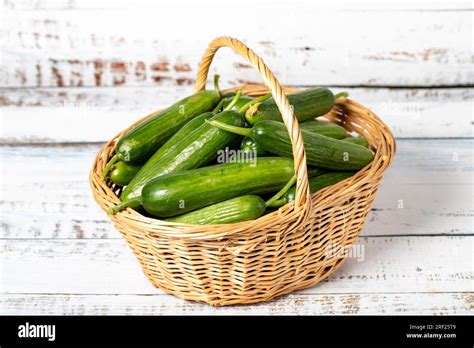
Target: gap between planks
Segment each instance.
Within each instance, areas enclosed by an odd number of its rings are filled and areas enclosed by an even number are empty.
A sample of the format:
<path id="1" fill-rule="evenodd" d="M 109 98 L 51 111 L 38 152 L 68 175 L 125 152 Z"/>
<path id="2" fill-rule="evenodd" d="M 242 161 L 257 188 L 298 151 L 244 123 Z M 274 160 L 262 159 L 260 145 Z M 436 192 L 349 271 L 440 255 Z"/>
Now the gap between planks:
<path id="1" fill-rule="evenodd" d="M 103 295 L 0 295 L 0 312 L 4 315 L 51 315 L 56 314 L 77 315 L 250 315 L 364 315 L 383 314 L 387 315 L 428 314 L 433 315 L 472 314 L 474 299 L 474 295 L 453 293 L 433 294 L 338 294 L 307 295 L 298 293 L 294 293 L 265 303 L 243 306 L 234 306 L 217 308 L 202 304 L 187 301 L 171 296 L 163 296 L 119 295 L 115 296 Z"/>
<path id="2" fill-rule="evenodd" d="M 188 3 L 184 12 L 180 4 L 168 4 L 146 9 L 139 6 L 117 9 L 94 8 L 79 16 L 77 11 L 30 11 L 6 10 L 1 34 L 5 53 L 0 67 L 6 72 L 0 76 L 0 86 L 70 86 L 191 85 L 195 77 L 199 60 L 209 41 L 219 33 L 227 33 L 245 41 L 263 57 L 281 81 L 288 84 L 322 84 L 426 86 L 441 85 L 472 85 L 474 81 L 472 53 L 469 49 L 471 41 L 472 17 L 468 11 L 440 11 L 430 12 L 390 11 L 368 12 L 362 9 L 350 12 L 338 11 L 321 11 L 320 5 L 305 2 L 296 6 L 252 4 L 252 12 L 245 6 L 233 6 L 233 15 L 256 25 L 238 26 L 228 19 L 228 8 L 224 6 L 209 6 L 205 12 L 213 21 L 202 21 L 194 14 L 202 10 L 202 4 Z M 235 84 L 256 80 L 256 73 L 239 57 L 227 50 L 223 50 L 216 57 L 210 73 L 215 73 L 217 67 L 226 80 Z M 171 30 L 176 24 L 176 17 L 194 29 L 189 31 Z M 261 13 L 265 13 L 273 21 L 261 21 Z M 280 28 L 276 36 L 272 24 L 277 22 Z M 156 22 L 156 11 L 160 11 L 160 20 Z M 301 35 L 301 28 L 312 28 Z M 154 22 L 154 30 L 149 30 L 150 22 Z M 17 20 L 21 12 L 22 21 Z M 162 32 L 168 33 L 164 39 Z"/>
<path id="3" fill-rule="evenodd" d="M 96 143 L 106 141 L 141 117 L 166 106 L 193 92 L 191 87 L 157 88 L 122 87 L 118 88 L 46 88 L 19 90 L 14 88 L 4 90 L 0 99 L 0 112 L 2 116 L 2 131 L 0 135 L 0 143 L 6 144 L 25 143 Z M 392 130 L 397 138 L 469 138 L 474 136 L 474 122 L 472 118 L 472 104 L 474 100 L 474 88 L 448 89 L 396 89 L 334 88 L 334 93 L 343 90 L 349 92 L 350 98 L 370 107 Z"/>

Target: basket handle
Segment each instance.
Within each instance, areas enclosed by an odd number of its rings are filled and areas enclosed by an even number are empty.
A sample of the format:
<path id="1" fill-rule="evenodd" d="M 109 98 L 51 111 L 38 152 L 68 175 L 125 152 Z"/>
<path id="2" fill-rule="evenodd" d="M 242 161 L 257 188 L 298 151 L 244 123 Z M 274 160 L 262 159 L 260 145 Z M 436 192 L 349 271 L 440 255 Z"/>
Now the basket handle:
<path id="1" fill-rule="evenodd" d="M 240 41 L 234 38 L 224 36 L 217 38 L 210 42 L 201 60 L 197 76 L 195 87 L 195 92 L 204 91 L 210 65 L 217 50 L 222 47 L 227 47 L 231 48 L 238 54 L 245 58 L 257 71 L 270 91 L 282 116 L 284 123 L 288 129 L 293 151 L 296 180 L 295 208 L 304 206 L 310 199 L 307 171 L 306 158 L 300 126 L 294 114 L 293 109 L 283 91 L 283 89 L 277 79 L 264 62 L 257 54 Z"/>

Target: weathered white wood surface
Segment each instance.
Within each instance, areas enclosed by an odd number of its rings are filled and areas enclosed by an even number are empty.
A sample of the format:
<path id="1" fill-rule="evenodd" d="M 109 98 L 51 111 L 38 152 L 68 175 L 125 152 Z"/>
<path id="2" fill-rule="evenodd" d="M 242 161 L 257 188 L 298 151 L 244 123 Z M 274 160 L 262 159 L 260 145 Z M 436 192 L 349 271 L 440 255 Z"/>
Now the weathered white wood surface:
<path id="1" fill-rule="evenodd" d="M 248 306 L 237 306 L 217 308 L 181 300 L 167 295 L 88 295 L 63 294 L 51 295 L 29 294 L 0 295 L 0 311 L 14 315 L 52 315 L 60 313 L 68 315 L 212 315 L 333 315 L 352 315 L 356 314 L 375 315 L 387 314 L 398 315 L 416 315 L 422 313 L 428 313 L 436 315 L 446 315 L 454 313 L 463 314 L 471 314 L 473 310 L 474 295 L 467 293 L 413 293 L 343 294 L 313 294 L 297 293 L 276 299 L 269 304 L 259 304 Z"/>
<path id="2" fill-rule="evenodd" d="M 338 3 L 314 4 L 310 1 L 286 2 L 239 0 L 238 5 L 213 0 L 205 5 L 185 0 L 152 2 L 100 1 L 38 0 L 21 2 L 6 0 L 0 4 L 0 145 L 0 185 L 0 314 L 419 314 L 472 314 L 474 310 L 474 142 L 473 138 L 474 58 L 472 47 L 472 3 L 434 3 L 348 4 Z M 395 162 L 385 176 L 358 243 L 364 259 L 350 258 L 335 274 L 317 286 L 264 304 L 219 308 L 188 302 L 163 293 L 150 285 L 124 241 L 92 199 L 86 177 L 100 144 L 139 118 L 191 93 L 199 60 L 209 40 L 220 35 L 231 35 L 243 40 L 265 59 L 282 84 L 296 86 L 328 85 L 335 91 L 347 90 L 351 97 L 374 110 L 390 127 L 399 140 Z M 218 53 L 210 73 L 221 73 L 223 87 L 261 81 L 254 71 L 228 49 Z"/>
<path id="3" fill-rule="evenodd" d="M 376 6 L 371 10 L 363 6 L 328 8 L 308 1 L 287 3 L 233 2 L 204 4 L 197 2 L 163 2 L 159 4 L 145 1 L 133 6 L 122 3 L 99 1 L 82 5 L 65 1 L 58 4 L 35 0 L 31 6 L 16 6 L 10 0 L 2 7 L 0 82 L 1 87 L 35 86 L 142 86 L 147 85 L 170 86 L 193 84 L 198 62 L 208 42 L 216 36 L 229 35 L 242 39 L 264 58 L 281 82 L 292 85 L 313 85 L 318 84 L 352 86 L 366 85 L 403 86 L 429 86 L 470 85 L 474 83 L 472 43 L 472 16 L 468 2 L 448 11 L 425 8 L 421 3 L 417 9 L 406 9 L 399 6 L 390 11 Z M 242 59 L 228 50 L 218 54 L 212 70 L 217 68 L 225 81 L 235 84 L 245 81 L 258 81 L 257 75 Z"/>
<path id="4" fill-rule="evenodd" d="M 6 165 L 2 169 L 4 184 L 1 196 L 1 237 L 14 239 L 77 238 L 121 238 L 105 215 L 92 199 L 87 178 L 90 167 L 99 145 L 77 146 L 68 146 L 0 147 L 0 157 Z M 474 206 L 472 193 L 474 140 L 468 139 L 446 139 L 442 140 L 399 140 L 396 160 L 385 176 L 363 231 L 365 236 L 384 235 L 465 234 L 473 233 Z"/>
<path id="5" fill-rule="evenodd" d="M 136 87 L 100 88 L 46 88 L 30 89 L 9 88 L 1 90 L 0 103 L 1 124 L 0 143 L 91 142 L 106 141 L 135 121 L 157 109 L 165 107 L 191 93 L 192 86 L 169 88 L 165 87 L 147 88 Z M 353 88 L 336 87 L 334 91 L 348 91 L 352 98 L 369 107 L 387 123 L 397 138 L 416 137 L 472 137 L 474 133 L 474 121 L 472 111 L 472 105 L 474 98 L 474 88 L 421 89 Z"/>
<path id="6" fill-rule="evenodd" d="M 436 314 L 471 313 L 473 309 L 473 266 L 474 232 L 472 228 L 473 205 L 472 186 L 473 160 L 473 139 L 446 139 L 442 140 L 400 140 L 396 162 L 386 176 L 358 243 L 363 253 L 359 258 L 351 258 L 331 277 L 316 287 L 262 305 L 216 309 L 180 300 L 164 294 L 150 285 L 128 247 L 92 200 L 87 183 L 87 173 L 98 145 L 68 146 L 3 146 L 0 153 L 2 160 L 9 164 L 3 168 L 4 185 L 1 199 L 2 229 L 0 253 L 1 281 L 0 312 L 7 314 L 229 314 L 373 314 L 380 313 L 399 314 L 432 313 Z"/>
<path id="7" fill-rule="evenodd" d="M 3 265 L 2 293 L 25 294 L 149 294 L 163 293 L 151 285 L 141 271 L 138 263 L 124 240 L 0 240 L 0 249 Z M 301 291 L 306 294 L 403 293 L 471 292 L 474 277 L 472 253 L 474 236 L 436 237 L 421 237 L 361 237 L 357 243 L 359 250 L 364 252 L 351 258 L 334 274 L 317 286 Z"/>

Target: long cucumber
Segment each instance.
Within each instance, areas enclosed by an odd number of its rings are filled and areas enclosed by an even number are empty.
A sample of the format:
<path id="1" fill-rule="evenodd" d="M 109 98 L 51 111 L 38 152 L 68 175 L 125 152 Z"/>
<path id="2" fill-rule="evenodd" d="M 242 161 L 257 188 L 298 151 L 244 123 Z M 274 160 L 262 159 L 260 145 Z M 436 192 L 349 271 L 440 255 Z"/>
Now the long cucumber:
<path id="1" fill-rule="evenodd" d="M 119 160 L 134 164 L 143 164 L 152 156 L 159 147 L 163 144 L 186 123 L 193 118 L 205 112 L 212 110 L 218 103 L 220 99 L 220 93 L 218 85 L 218 74 L 214 79 L 215 91 L 202 91 L 181 100 L 164 110 L 152 114 L 150 118 L 134 127 L 121 138 L 117 143 L 115 150 L 115 154 L 106 166 L 102 174 L 104 180 L 107 176 L 108 172 L 114 164 Z"/>
<path id="2" fill-rule="evenodd" d="M 301 129 L 308 165 L 333 170 L 354 170 L 359 169 L 371 162 L 373 158 L 373 154 L 370 150 L 359 145 L 344 141 L 331 138 Z M 257 123 L 251 128 L 235 127 L 220 123 L 216 121 L 205 121 L 221 129 L 238 134 L 251 137 L 266 151 L 285 157 L 293 158 L 293 154 L 290 137 L 284 124 L 280 122 L 265 120 Z"/>
<path id="3" fill-rule="evenodd" d="M 182 214 L 233 198 L 244 195 L 269 193 L 279 190 L 294 174 L 293 161 L 289 159 L 276 157 L 264 157 L 259 159 L 254 163 L 230 163 L 220 164 L 179 173 L 174 173 L 159 177 L 147 183 L 142 190 L 142 204 L 146 211 L 157 217 L 169 217 Z"/>
<path id="4" fill-rule="evenodd" d="M 164 144 L 160 147 L 144 165 L 139 165 L 129 164 L 123 161 L 119 161 L 113 165 L 109 175 L 112 181 L 122 186 L 125 186 L 129 184 L 138 172 L 144 167 L 148 167 L 159 160 L 164 156 L 176 145 L 186 138 L 195 130 L 204 123 L 206 119 L 209 119 L 215 115 L 211 112 L 206 112 L 192 119 L 188 122 Z"/>
<path id="5" fill-rule="evenodd" d="M 236 140 L 240 136 L 213 127 L 208 124 L 204 124 L 188 135 L 188 137 L 176 145 L 163 157 L 158 160 L 144 166 L 125 189 L 120 197 L 122 201 L 121 207 L 129 207 L 136 208 L 140 206 L 140 197 L 142 190 L 146 183 L 153 179 L 166 174 L 197 168 L 207 164 L 214 160 L 218 155 L 218 151 L 224 148 Z M 226 124 L 237 126 L 243 126 L 244 122 L 240 114 L 233 111 L 225 111 L 214 116 L 211 120 L 217 120 Z"/>
<path id="6" fill-rule="evenodd" d="M 347 131 L 345 128 L 333 123 L 325 121 L 317 120 L 313 120 L 311 121 L 307 121 L 300 124 L 301 129 L 315 133 L 317 133 L 329 137 L 337 139 L 342 139 L 347 137 Z"/>
<path id="7" fill-rule="evenodd" d="M 343 139 L 343 141 L 349 142 L 352 143 L 357 144 L 366 148 L 370 147 L 366 139 L 362 136 L 356 136 L 354 137 L 348 137 Z"/>
<path id="8" fill-rule="evenodd" d="M 316 117 L 321 116 L 327 113 L 333 108 L 335 101 L 335 96 L 330 90 L 324 87 L 315 87 L 287 95 L 288 100 L 293 107 L 295 115 L 300 122 L 311 120 Z M 281 114 L 273 98 L 271 98 L 264 102 L 254 105 L 254 107 L 248 109 L 245 115 L 247 121 L 251 126 L 262 120 L 273 120 L 282 122 Z"/>
<path id="9" fill-rule="evenodd" d="M 256 219 L 264 213 L 265 209 L 265 202 L 259 196 L 251 195 L 246 195 L 221 202 L 199 209 L 180 215 L 171 218 L 165 219 L 165 221 L 182 223 L 203 225 L 214 224 L 221 224 L 232 223 Z"/>

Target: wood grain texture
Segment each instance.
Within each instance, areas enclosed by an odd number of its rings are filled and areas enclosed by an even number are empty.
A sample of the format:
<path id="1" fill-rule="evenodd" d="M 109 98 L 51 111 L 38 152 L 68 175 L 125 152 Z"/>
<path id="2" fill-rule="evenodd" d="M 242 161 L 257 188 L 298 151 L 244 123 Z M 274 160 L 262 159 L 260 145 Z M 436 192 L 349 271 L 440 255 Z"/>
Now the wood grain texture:
<path id="1" fill-rule="evenodd" d="M 44 143 L 67 142 L 93 142 L 106 141 L 138 119 L 155 110 L 168 106 L 192 92 L 192 86 L 178 87 L 137 88 L 133 87 L 107 88 L 67 88 L 3 89 L 0 98 L 0 111 L 2 122 L 2 130 L 0 134 L 0 143 Z M 472 104 L 474 100 L 474 88 L 437 89 L 339 88 L 335 87 L 334 92 L 347 91 L 353 99 L 369 107 L 391 128 L 397 138 L 416 137 L 472 137 L 474 133 L 474 124 L 472 116 Z"/>
<path id="2" fill-rule="evenodd" d="M 155 294 L 162 292 L 151 285 L 142 272 L 139 265 L 125 241 L 121 240 L 0 240 L 0 255 L 3 265 L 2 293 L 27 294 Z M 354 253 L 336 273 L 315 287 L 303 291 L 304 294 L 351 294 L 371 292 L 384 293 L 407 293 L 472 292 L 473 277 L 472 256 L 474 237 L 389 237 L 385 238 L 361 237 L 357 243 L 360 253 Z"/>
<path id="3" fill-rule="evenodd" d="M 8 165 L 2 168 L 3 186 L 0 203 L 0 237 L 5 238 L 64 238 L 120 238 L 119 234 L 93 200 L 87 180 L 90 165 L 100 145 L 83 145 L 79 146 L 6 146 L 0 147 L 0 160 Z M 472 197 L 473 179 L 473 139 L 453 139 L 449 140 L 398 140 L 398 151 L 393 165 L 385 175 L 372 210 L 363 229 L 363 235 L 369 236 L 382 235 L 455 234 L 474 234 L 472 224 L 474 205 Z"/>
<path id="4" fill-rule="evenodd" d="M 389 11 L 375 9 L 375 13 L 362 8 L 321 8 L 319 4 L 307 2 L 289 5 L 284 3 L 252 3 L 245 6 L 240 3 L 157 3 L 146 2 L 136 6 L 99 1 L 94 5 L 72 5 L 67 2 L 54 3 L 38 1 L 36 6 L 14 6 L 10 1 L 3 5 L 4 13 L 0 30 L 1 45 L 0 87 L 37 86 L 165 86 L 188 85 L 193 83 L 199 59 L 208 42 L 218 35 L 234 36 L 244 41 L 263 57 L 283 84 L 296 85 L 332 84 L 341 85 L 427 86 L 472 85 L 474 81 L 473 56 L 470 48 L 472 37 L 472 14 L 464 9 L 445 11 L 419 11 L 400 8 Z M 231 52 L 219 53 L 214 65 L 222 75 L 224 81 L 234 84 L 258 80 L 256 73 Z M 239 18 L 244 18 L 249 25 L 239 25 Z M 278 22 L 278 31 L 273 30 Z"/>
<path id="5" fill-rule="evenodd" d="M 19 294 L 0 295 L 0 313 L 8 315 L 182 315 L 335 315 L 415 315 L 421 313 L 428 313 L 436 315 L 463 314 L 467 315 L 472 314 L 474 307 L 474 295 L 470 293 L 443 293 L 389 294 L 327 294 L 309 295 L 302 293 L 297 293 L 279 298 L 271 302 L 249 306 L 236 306 L 217 308 L 189 302 L 168 295 L 77 295 L 63 294 L 53 295 Z"/>

